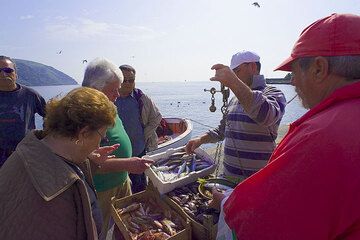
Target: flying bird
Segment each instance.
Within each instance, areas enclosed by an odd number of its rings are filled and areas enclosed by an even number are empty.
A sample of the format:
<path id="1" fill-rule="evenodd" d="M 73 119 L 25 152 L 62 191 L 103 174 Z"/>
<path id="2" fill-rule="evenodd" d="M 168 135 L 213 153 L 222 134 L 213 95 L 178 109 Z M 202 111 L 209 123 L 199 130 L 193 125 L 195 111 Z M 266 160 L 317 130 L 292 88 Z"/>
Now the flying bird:
<path id="1" fill-rule="evenodd" d="M 87 61 L 85 58 L 82 62 L 83 64 L 88 62 Z"/>
<path id="2" fill-rule="evenodd" d="M 256 7 L 260 8 L 260 6 L 258 2 L 253 2 L 252 5 Z"/>
<path id="3" fill-rule="evenodd" d="M 62 52 L 62 51 L 61 49 L 58 53 L 57 51 L 57 54 L 61 54 Z"/>

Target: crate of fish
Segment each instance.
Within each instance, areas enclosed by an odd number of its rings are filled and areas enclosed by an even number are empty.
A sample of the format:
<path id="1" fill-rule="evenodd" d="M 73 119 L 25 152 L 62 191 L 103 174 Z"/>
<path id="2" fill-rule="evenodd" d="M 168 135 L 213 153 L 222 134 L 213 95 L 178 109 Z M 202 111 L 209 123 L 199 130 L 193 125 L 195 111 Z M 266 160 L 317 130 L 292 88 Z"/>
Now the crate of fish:
<path id="1" fill-rule="evenodd" d="M 189 221 L 185 218 L 180 216 L 163 201 L 159 197 L 156 193 L 150 190 L 148 190 L 120 199 L 112 199 L 112 215 L 115 222 L 119 228 L 125 240 L 136 240 L 159 239 L 163 240 L 167 239 L 172 240 L 191 240 L 191 227 Z"/>
<path id="2" fill-rule="evenodd" d="M 209 178 L 211 179 L 202 179 L 198 181 L 182 187 L 174 189 L 174 190 L 166 194 L 163 200 L 170 205 L 182 216 L 189 219 L 191 221 L 192 239 L 206 239 L 211 240 L 216 239 L 217 229 L 217 223 L 219 219 L 219 211 L 209 207 L 209 204 L 212 198 L 211 189 L 216 188 L 219 192 L 234 188 L 237 185 L 224 179 Z"/>
<path id="3" fill-rule="evenodd" d="M 206 176 L 214 172 L 216 168 L 213 158 L 208 155 L 204 150 L 200 148 L 196 149 L 194 154 L 186 154 L 184 147 L 174 149 L 170 149 L 165 152 L 146 157 L 156 161 L 150 168 L 145 171 L 145 173 L 156 187 L 160 194 L 164 194 L 173 190 L 178 187 L 183 186 L 195 181 L 200 177 Z"/>

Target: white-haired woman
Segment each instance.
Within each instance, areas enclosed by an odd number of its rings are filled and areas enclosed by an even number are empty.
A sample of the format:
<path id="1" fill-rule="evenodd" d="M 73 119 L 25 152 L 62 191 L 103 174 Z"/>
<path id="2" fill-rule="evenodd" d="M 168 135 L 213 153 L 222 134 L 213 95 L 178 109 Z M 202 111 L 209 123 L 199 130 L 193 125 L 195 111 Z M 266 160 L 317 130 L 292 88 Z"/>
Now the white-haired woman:
<path id="1" fill-rule="evenodd" d="M 101 146 L 110 146 L 116 144 L 121 144 L 113 153 L 116 157 L 107 160 L 100 165 L 94 176 L 94 182 L 103 216 L 103 233 L 107 232 L 109 227 L 111 199 L 113 197 L 120 198 L 131 195 L 131 188 L 128 176 L 128 172 L 138 174 L 144 172 L 152 161 L 136 157 L 132 157 L 132 150 L 130 140 L 119 117 L 116 116 L 115 124 L 113 128 L 109 129 L 106 133 L 106 139 L 103 139 Z M 102 92 L 108 97 L 110 101 L 114 102 L 119 95 L 118 90 L 122 81 L 123 77 L 121 70 L 115 65 L 106 59 L 98 58 L 89 63 L 85 71 L 82 87 L 83 86 L 94 88 Z"/>

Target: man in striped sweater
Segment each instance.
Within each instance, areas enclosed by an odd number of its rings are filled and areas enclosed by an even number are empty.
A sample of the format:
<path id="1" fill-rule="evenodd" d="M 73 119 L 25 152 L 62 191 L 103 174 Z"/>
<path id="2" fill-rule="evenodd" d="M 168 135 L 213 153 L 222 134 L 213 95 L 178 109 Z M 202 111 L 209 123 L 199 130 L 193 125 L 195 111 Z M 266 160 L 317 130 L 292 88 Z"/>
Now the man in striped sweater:
<path id="1" fill-rule="evenodd" d="M 203 135 L 189 141 L 186 147 L 188 153 L 193 152 L 196 148 L 205 143 L 213 143 L 224 140 L 224 176 L 235 176 L 240 181 L 248 177 L 264 167 L 271 155 L 276 145 L 275 142 L 279 125 L 285 111 L 286 101 L 284 94 L 279 90 L 274 87 L 266 85 L 264 76 L 260 74 L 261 65 L 260 58 L 256 53 L 248 51 L 241 51 L 232 56 L 230 67 L 235 77 L 236 78 L 229 78 L 229 84 L 225 84 L 231 89 L 235 96 L 230 101 L 228 107 L 228 114 L 224 116 L 218 127 L 209 131 Z M 216 74 L 222 73 L 218 71 Z M 214 79 L 218 76 L 215 75 Z"/>

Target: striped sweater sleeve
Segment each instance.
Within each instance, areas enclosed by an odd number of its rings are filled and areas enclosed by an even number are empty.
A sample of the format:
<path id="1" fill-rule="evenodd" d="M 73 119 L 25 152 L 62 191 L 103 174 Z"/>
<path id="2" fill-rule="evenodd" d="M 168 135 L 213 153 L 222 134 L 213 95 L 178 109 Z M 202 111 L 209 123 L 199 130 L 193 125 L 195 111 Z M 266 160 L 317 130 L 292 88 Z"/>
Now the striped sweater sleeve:
<path id="1" fill-rule="evenodd" d="M 281 120 L 285 112 L 286 103 L 286 99 L 283 93 L 279 90 L 274 87 L 268 86 L 263 91 L 253 90 L 253 103 L 250 110 L 247 111 L 248 116 L 256 122 L 261 125 L 266 126 L 271 126 L 275 124 Z"/>

